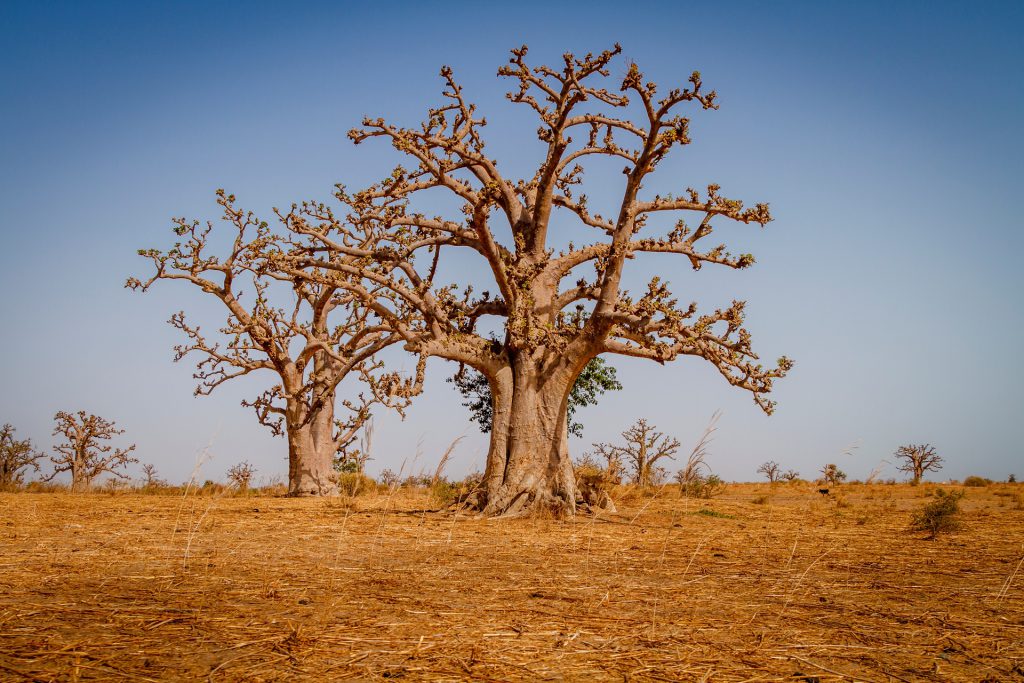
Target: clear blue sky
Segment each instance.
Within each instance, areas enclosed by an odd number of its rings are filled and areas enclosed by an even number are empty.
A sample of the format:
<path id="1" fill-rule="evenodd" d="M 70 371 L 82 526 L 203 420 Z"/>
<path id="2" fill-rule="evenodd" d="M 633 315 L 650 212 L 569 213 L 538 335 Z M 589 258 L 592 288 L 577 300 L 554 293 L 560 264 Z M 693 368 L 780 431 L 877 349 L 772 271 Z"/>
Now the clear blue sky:
<path id="1" fill-rule="evenodd" d="M 681 297 L 712 305 L 746 298 L 755 346 L 767 360 L 787 353 L 798 366 L 777 388 L 778 413 L 770 419 L 702 362 L 689 358 L 667 367 L 616 359 L 625 390 L 582 414 L 586 438 L 570 442 L 577 454 L 594 441 L 611 439 L 642 415 L 690 445 L 715 409 L 725 411 L 709 462 L 727 479 L 754 480 L 757 464 L 771 458 L 808 476 L 830 460 L 860 478 L 904 442 L 931 442 L 948 461 L 940 477 L 1024 475 L 1019 425 L 1024 377 L 1015 350 L 1024 344 L 1021 187 L 1024 176 L 1024 3 L 653 3 L 640 1 L 567 5 L 428 2 L 362 3 L 5 3 L 0 11 L 0 317 L 3 321 L 0 419 L 47 448 L 55 411 L 84 409 L 118 421 L 141 455 L 173 481 L 187 477 L 198 449 L 213 442 L 203 475 L 217 479 L 233 463 L 248 458 L 264 476 L 285 475 L 285 441 L 271 437 L 238 402 L 265 384 L 257 380 L 195 400 L 190 366 L 170 362 L 175 333 L 164 321 L 181 308 L 214 325 L 217 303 L 172 282 L 143 297 L 121 289 L 126 275 L 146 272 L 136 248 L 169 245 L 170 216 L 214 217 L 213 190 L 224 186 L 258 212 L 306 198 L 327 198 L 335 181 L 356 187 L 380 176 L 400 159 L 385 144 L 350 145 L 344 133 L 366 113 L 413 125 L 439 97 L 438 67 L 449 63 L 488 120 L 489 150 L 513 175 L 535 164 L 534 123 L 502 98 L 506 85 L 493 76 L 511 48 L 527 42 L 533 61 L 554 62 L 563 51 L 601 51 L 617 41 L 646 74 L 668 88 L 697 68 L 720 94 L 721 111 L 694 115 L 692 146 L 658 172 L 664 190 L 719 182 L 728 195 L 770 203 L 776 219 L 766 230 L 730 230 L 729 247 L 758 256 L 758 266 L 743 273 L 704 271 L 696 275 L 673 260 L 636 263 L 634 282 L 660 270 Z M 455 474 L 482 466 L 485 444 L 445 379 L 453 368 L 436 361 L 427 393 L 404 421 L 382 415 L 376 430 L 371 474 L 424 452 L 414 468 L 431 468 L 451 438 L 469 431 L 452 464 Z M 852 456 L 840 452 L 860 440 Z"/>

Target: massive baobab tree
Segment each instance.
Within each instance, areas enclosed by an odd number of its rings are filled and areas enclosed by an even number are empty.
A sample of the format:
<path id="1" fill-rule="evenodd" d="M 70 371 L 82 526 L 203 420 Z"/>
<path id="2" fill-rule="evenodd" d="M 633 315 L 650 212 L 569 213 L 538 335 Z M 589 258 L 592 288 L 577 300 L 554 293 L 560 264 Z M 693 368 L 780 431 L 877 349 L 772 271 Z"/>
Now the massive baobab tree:
<path id="1" fill-rule="evenodd" d="M 72 477 L 71 492 L 87 491 L 96 477 L 103 473 L 108 473 L 117 478 L 126 479 L 127 475 L 121 470 L 128 465 L 139 461 L 129 454 L 136 449 L 134 444 L 124 448 L 115 448 L 106 442 L 124 433 L 124 429 L 117 429 L 115 423 L 93 414 L 79 411 L 74 415 L 61 411 L 54 416 L 56 424 L 53 434 L 65 438 L 63 442 L 53 448 L 58 453 L 50 457 L 55 469 L 45 480 L 51 479 L 63 472 L 70 472 Z"/>
<path id="2" fill-rule="evenodd" d="M 25 471 L 29 468 L 39 471 L 38 461 L 44 458 L 45 454 L 37 452 L 33 446 L 30 439 L 21 440 L 15 439 L 15 428 L 9 424 L 4 424 L 0 431 L 0 491 L 6 488 L 20 486 L 23 482 Z"/>
<path id="3" fill-rule="evenodd" d="M 911 482 L 915 485 L 919 484 L 925 472 L 941 470 L 943 459 L 936 453 L 935 448 L 928 444 L 912 444 L 899 447 L 894 454 L 904 461 L 898 466 L 898 470 L 910 473 L 913 478 Z"/>
<path id="4" fill-rule="evenodd" d="M 540 504 L 571 514 L 576 501 L 576 485 L 567 445 L 567 400 L 576 378 L 591 360 L 603 354 L 622 354 L 664 363 L 682 356 L 700 357 L 711 363 L 730 384 L 751 392 L 757 404 L 769 414 L 774 404 L 765 396 L 793 364 L 783 356 L 773 368 L 760 366 L 744 326 L 744 302 L 700 314 L 696 304 L 680 305 L 662 279 L 656 277 L 636 296 L 622 286 L 625 263 L 650 252 L 675 255 L 696 270 L 708 264 L 741 270 L 755 263 L 751 254 L 731 255 L 724 246 L 702 247 L 722 220 L 763 226 L 771 219 L 766 203 L 747 208 L 712 184 L 703 192 L 686 187 L 677 195 L 644 193 L 644 183 L 666 156 L 690 143 L 689 120 L 678 111 L 685 106 L 717 109 L 715 92 L 705 90 L 699 73 L 693 72 L 688 85 L 660 95 L 632 63 L 621 80 L 611 81 L 611 64 L 621 49 L 578 58 L 568 53 L 558 68 L 528 66 L 526 47 L 516 49 L 498 74 L 514 83 L 508 99 L 531 109 L 539 119 L 540 161 L 532 178 L 507 178 L 485 151 L 481 119 L 447 66 L 442 69 L 444 105 L 430 110 L 423 125 L 406 128 L 379 118 L 368 118 L 348 135 L 356 143 L 382 137 L 413 162 L 412 168 L 397 167 L 389 177 L 361 191 L 338 190 L 336 197 L 348 208 L 343 221 L 321 207 L 302 207 L 288 219 L 295 232 L 318 243 L 318 250 L 295 248 L 290 267 L 297 277 L 313 267 L 349 281 L 359 276 L 362 300 L 403 337 L 407 349 L 470 366 L 487 378 L 493 399 L 493 426 L 485 473 L 484 515 L 518 515 Z M 486 265 L 494 292 L 436 283 L 441 252 L 474 251 Z M 587 166 L 609 157 L 625 167 L 608 216 L 600 215 L 581 191 Z M 431 216 L 419 209 L 419 199 L 446 192 L 461 205 L 461 216 Z M 574 219 L 596 239 L 576 245 L 554 233 L 558 214 Z M 414 324 L 393 311 L 378 292 L 385 290 L 418 313 Z M 476 325 L 486 316 L 504 335 L 492 338 Z M 367 234 L 375 235 L 372 248 L 352 247 Z M 372 272 L 351 260 L 360 257 L 373 264 Z"/>
<path id="5" fill-rule="evenodd" d="M 401 338 L 376 322 L 369 308 L 353 306 L 351 293 L 318 279 L 296 279 L 267 268 L 268 255 L 281 248 L 268 223 L 237 207 L 234 196 L 218 189 L 217 200 L 232 239 L 225 256 L 216 255 L 210 238 L 215 224 L 176 218 L 172 229 L 181 240 L 166 252 L 153 249 L 138 251 L 155 265 L 155 272 L 146 281 L 130 277 L 125 286 L 144 292 L 158 280 L 182 280 L 219 299 L 228 311 L 227 323 L 220 331 L 221 341 L 212 341 L 186 319 L 184 312 L 175 313 L 169 322 L 188 338 L 188 343 L 175 347 L 175 361 L 198 354 L 195 395 L 207 395 L 226 382 L 259 370 L 274 372 L 280 382 L 243 406 L 253 408 L 260 423 L 287 438 L 289 453 L 289 496 L 328 495 L 337 492 L 333 463 L 336 455 L 349 447 L 370 415 L 370 406 L 377 401 L 402 410 L 402 380 L 392 373 L 381 373 L 372 356 Z M 351 375 L 368 381 L 371 391 L 340 403 L 347 413 L 344 420 L 336 418 L 338 384 Z M 285 307 L 274 306 L 276 293 L 284 303 Z"/>

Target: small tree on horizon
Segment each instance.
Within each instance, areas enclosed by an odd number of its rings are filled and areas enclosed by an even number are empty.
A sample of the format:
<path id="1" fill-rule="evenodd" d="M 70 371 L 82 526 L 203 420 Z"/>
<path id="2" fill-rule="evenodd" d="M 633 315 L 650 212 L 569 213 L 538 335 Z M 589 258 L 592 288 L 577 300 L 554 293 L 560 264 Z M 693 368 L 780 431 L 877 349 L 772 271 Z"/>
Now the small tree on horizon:
<path id="1" fill-rule="evenodd" d="M 827 464 L 822 468 L 821 473 L 823 477 L 823 481 L 830 486 L 835 486 L 847 479 L 847 474 L 840 469 L 836 464 Z"/>
<path id="2" fill-rule="evenodd" d="M 38 461 L 45 458 L 45 454 L 39 452 L 34 449 L 30 439 L 21 440 L 15 439 L 15 428 L 9 424 L 4 424 L 0 431 L 0 490 L 20 486 L 24 480 L 25 471 L 31 467 L 36 473 L 40 470 Z"/>
<path id="3" fill-rule="evenodd" d="M 915 445 L 911 444 L 899 447 L 895 452 L 895 456 L 904 461 L 896 467 L 900 471 L 911 473 L 913 486 L 919 484 L 925 472 L 940 470 L 944 461 L 930 444 Z"/>
<path id="4" fill-rule="evenodd" d="M 780 479 L 784 480 L 788 482 L 793 482 L 799 479 L 799 472 L 793 469 L 789 469 L 779 475 Z"/>
<path id="5" fill-rule="evenodd" d="M 125 448 L 116 448 L 105 442 L 124 433 L 124 429 L 117 429 L 114 422 L 84 411 L 73 414 L 61 411 L 55 414 L 56 425 L 53 435 L 64 437 L 65 441 L 55 446 L 56 455 L 49 456 L 55 470 L 43 480 L 49 481 L 62 472 L 70 472 L 72 477 L 71 492 L 87 491 L 96 477 L 105 472 L 119 479 L 126 479 L 127 475 L 122 470 L 130 464 L 138 463 L 138 459 L 129 455 L 137 447 L 133 444 Z"/>
<path id="6" fill-rule="evenodd" d="M 226 474 L 229 481 L 236 487 L 238 491 L 243 493 L 247 491 L 250 487 L 251 480 L 255 473 L 255 467 L 246 460 L 229 468 Z"/>
<path id="7" fill-rule="evenodd" d="M 641 418 L 622 434 L 625 445 L 616 445 L 604 443 L 593 443 L 595 454 L 599 455 L 611 463 L 616 460 L 623 462 L 632 472 L 633 482 L 641 486 L 648 486 L 658 483 L 663 477 L 655 463 L 664 458 L 673 459 L 680 446 L 680 442 L 657 431 L 654 426 L 647 423 L 646 419 Z"/>
<path id="8" fill-rule="evenodd" d="M 770 484 L 776 483 L 780 478 L 780 473 L 781 467 L 776 461 L 767 461 L 760 466 L 757 470 L 758 473 L 764 474 L 767 478 Z"/>

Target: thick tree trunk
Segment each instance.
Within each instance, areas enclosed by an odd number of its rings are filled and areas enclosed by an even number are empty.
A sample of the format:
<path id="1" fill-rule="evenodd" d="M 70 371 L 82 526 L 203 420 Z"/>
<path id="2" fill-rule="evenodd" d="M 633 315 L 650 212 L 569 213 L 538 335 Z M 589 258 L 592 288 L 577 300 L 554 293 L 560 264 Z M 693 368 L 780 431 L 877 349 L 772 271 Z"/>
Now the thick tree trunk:
<path id="1" fill-rule="evenodd" d="M 567 404 L 569 389 L 575 377 L 564 369 L 541 374 L 532 358 L 514 360 L 512 367 L 491 378 L 494 412 L 490 446 L 485 474 L 486 496 L 483 512 L 484 516 L 520 516 L 541 508 L 546 508 L 560 516 L 573 515 L 576 502 L 576 483 L 567 445 Z"/>
<path id="2" fill-rule="evenodd" d="M 86 477 L 82 467 L 77 459 L 72 465 L 71 471 L 72 479 L 70 490 L 73 493 L 80 493 L 88 491 L 91 483 Z"/>
<path id="3" fill-rule="evenodd" d="M 287 435 L 289 447 L 289 478 L 288 495 L 295 497 L 336 495 L 338 492 L 337 475 L 333 468 L 333 461 L 337 450 L 333 437 L 334 399 L 331 395 L 320 403 L 309 420 L 299 419 L 304 411 L 289 409 L 289 420 L 287 426 Z"/>

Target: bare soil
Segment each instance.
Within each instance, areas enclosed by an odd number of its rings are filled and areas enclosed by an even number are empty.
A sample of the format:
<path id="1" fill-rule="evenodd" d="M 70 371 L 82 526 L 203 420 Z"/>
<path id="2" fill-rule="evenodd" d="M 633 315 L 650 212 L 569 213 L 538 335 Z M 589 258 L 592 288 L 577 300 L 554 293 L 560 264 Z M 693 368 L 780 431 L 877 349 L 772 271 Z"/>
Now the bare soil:
<path id="1" fill-rule="evenodd" d="M 617 514 L 563 521 L 542 518 L 490 521 L 431 511 L 426 493 L 405 491 L 333 500 L 137 495 L 0 494 L 0 680 L 387 680 L 1012 681 L 1024 679 L 1024 487 L 1000 486 L 968 489 L 962 530 L 931 540 L 908 529 L 911 510 L 925 503 L 931 487 L 845 485 L 838 496 L 822 497 L 811 484 L 794 485 L 734 485 L 713 501 L 683 500 L 674 490 L 620 492 Z"/>

